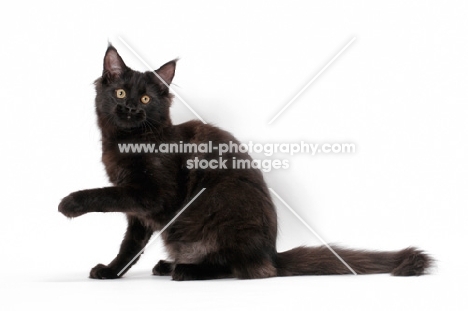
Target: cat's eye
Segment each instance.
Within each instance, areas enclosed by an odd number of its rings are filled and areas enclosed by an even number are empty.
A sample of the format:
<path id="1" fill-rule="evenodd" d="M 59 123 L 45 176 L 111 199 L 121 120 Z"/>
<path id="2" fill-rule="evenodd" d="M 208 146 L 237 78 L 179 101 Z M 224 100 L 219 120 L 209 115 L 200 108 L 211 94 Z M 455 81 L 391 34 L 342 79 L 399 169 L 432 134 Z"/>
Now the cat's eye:
<path id="1" fill-rule="evenodd" d="M 147 95 L 143 95 L 140 100 L 143 104 L 148 104 L 150 102 L 151 98 Z"/>
<path id="2" fill-rule="evenodd" d="M 125 90 L 121 89 L 117 89 L 116 92 L 116 96 L 117 98 L 121 98 L 121 99 L 126 97 L 126 93 Z"/>

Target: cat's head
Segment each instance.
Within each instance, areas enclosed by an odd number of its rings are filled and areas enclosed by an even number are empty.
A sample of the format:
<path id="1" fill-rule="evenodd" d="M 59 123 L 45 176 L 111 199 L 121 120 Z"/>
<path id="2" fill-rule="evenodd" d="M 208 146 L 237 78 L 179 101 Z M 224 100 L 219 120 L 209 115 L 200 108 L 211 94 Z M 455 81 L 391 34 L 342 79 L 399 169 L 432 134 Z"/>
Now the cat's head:
<path id="1" fill-rule="evenodd" d="M 98 124 L 102 130 L 137 130 L 160 129 L 171 124 L 169 113 L 169 109 L 172 98 L 168 87 L 171 83 L 174 76 L 176 64 L 176 60 L 170 61 L 154 71 L 141 72 L 135 71 L 126 66 L 116 49 L 110 44 L 104 58 L 103 71 L 102 76 L 96 80 L 96 110 L 98 117 Z"/>

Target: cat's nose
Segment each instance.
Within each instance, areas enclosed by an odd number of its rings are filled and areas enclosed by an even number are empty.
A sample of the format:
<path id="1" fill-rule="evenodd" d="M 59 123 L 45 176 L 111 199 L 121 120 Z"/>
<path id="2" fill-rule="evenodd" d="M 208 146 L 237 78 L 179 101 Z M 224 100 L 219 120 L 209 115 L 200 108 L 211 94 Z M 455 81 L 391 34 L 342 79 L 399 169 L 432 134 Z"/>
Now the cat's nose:
<path id="1" fill-rule="evenodd" d="M 136 112 L 136 108 L 132 108 L 132 107 L 125 106 L 124 108 L 124 112 L 131 113 L 132 113 Z"/>
<path id="2" fill-rule="evenodd" d="M 124 113 L 127 113 L 132 114 L 137 112 L 137 109 L 133 107 L 121 105 L 118 105 L 117 109 Z"/>

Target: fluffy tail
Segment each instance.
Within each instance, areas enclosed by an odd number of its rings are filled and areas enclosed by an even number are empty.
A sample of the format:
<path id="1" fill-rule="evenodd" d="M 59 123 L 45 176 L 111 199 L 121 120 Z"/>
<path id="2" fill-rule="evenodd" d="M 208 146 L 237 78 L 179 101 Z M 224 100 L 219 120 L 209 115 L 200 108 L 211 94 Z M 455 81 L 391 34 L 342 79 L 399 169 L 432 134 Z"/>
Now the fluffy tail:
<path id="1" fill-rule="evenodd" d="M 358 274 L 390 273 L 396 276 L 417 276 L 425 273 L 432 264 L 434 260 L 422 251 L 412 247 L 393 252 L 368 251 L 347 249 L 337 247 L 333 247 L 334 251 Z M 277 254 L 277 268 L 278 276 L 307 275 L 317 275 L 348 274 L 352 273 L 328 248 L 324 246 L 318 247 L 299 247 Z"/>

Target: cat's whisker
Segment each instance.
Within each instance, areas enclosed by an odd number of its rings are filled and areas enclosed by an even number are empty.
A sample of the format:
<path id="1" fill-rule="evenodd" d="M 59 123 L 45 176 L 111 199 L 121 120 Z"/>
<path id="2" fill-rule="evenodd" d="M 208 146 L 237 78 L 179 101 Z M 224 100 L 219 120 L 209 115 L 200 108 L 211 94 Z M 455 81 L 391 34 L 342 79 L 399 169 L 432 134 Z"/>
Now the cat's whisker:
<path id="1" fill-rule="evenodd" d="M 151 129 L 157 129 L 152 125 L 151 124 L 151 123 L 145 120 L 143 123 L 144 126 L 147 131 L 145 134 L 149 133 L 153 133 L 153 130 Z"/>

